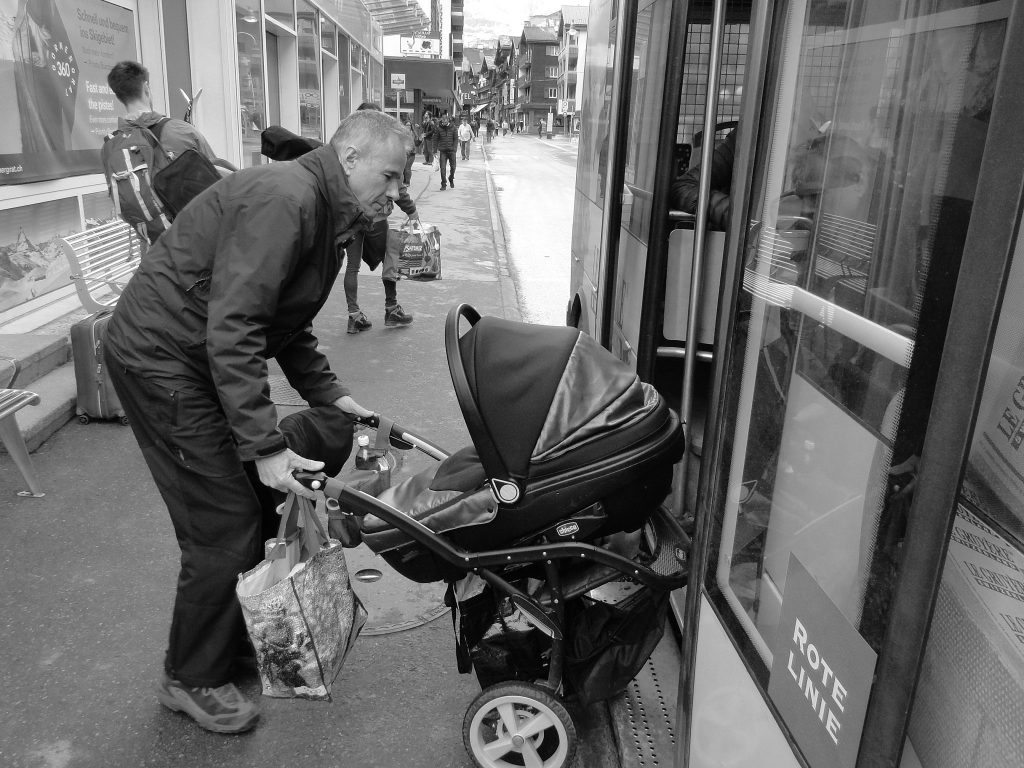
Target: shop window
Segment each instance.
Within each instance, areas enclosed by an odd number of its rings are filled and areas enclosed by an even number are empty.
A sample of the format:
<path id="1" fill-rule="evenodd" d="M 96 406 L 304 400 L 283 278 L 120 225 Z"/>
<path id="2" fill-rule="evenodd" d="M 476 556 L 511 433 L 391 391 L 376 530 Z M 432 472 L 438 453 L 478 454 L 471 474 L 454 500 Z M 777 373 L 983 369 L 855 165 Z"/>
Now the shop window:
<path id="1" fill-rule="evenodd" d="M 290 30 L 294 31 L 295 27 L 295 4 L 294 0 L 265 0 L 264 5 L 266 15 Z M 258 4 L 258 0 L 251 0 L 254 5 Z"/>
<path id="2" fill-rule="evenodd" d="M 251 0 L 236 0 L 236 17 L 239 88 L 239 115 L 243 143 L 242 166 L 249 167 L 264 162 L 260 150 L 260 133 L 266 126 L 266 101 L 264 85 L 264 50 L 262 34 L 258 16 L 252 13 L 247 4 Z"/>
<path id="3" fill-rule="evenodd" d="M 305 137 L 323 140 L 321 70 L 318 59 L 320 44 L 318 13 L 314 7 L 303 0 L 299 4 L 297 19 L 300 113 L 300 134 Z"/>
<path id="4" fill-rule="evenodd" d="M 337 29 L 335 25 L 325 17 L 321 16 L 320 22 L 321 46 L 324 52 L 334 55 L 338 54 L 337 43 Z"/>

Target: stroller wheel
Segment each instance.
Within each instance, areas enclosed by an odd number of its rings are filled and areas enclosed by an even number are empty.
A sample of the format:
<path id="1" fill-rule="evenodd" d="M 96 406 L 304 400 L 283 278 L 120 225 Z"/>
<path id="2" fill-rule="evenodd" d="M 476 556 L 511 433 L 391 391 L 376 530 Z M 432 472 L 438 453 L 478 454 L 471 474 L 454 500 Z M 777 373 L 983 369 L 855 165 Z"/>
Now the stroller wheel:
<path id="1" fill-rule="evenodd" d="M 576 751 L 577 741 L 576 729 L 566 708 L 558 698 L 539 686 L 517 681 L 506 681 L 486 688 L 474 699 L 464 718 L 463 737 L 466 748 L 481 768 L 563 768 L 569 765 Z"/>

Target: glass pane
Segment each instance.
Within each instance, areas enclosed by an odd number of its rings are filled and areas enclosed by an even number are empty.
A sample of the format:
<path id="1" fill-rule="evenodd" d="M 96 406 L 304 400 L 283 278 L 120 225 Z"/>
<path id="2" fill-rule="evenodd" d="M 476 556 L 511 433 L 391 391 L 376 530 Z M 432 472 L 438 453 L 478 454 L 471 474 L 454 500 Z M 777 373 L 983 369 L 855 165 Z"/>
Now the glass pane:
<path id="1" fill-rule="evenodd" d="M 318 11 L 303 0 L 299 5 L 297 20 L 300 112 L 300 134 L 305 137 L 323 140 L 321 72 L 319 61 L 319 34 Z"/>
<path id="2" fill-rule="evenodd" d="M 1019 768 L 1024 752 L 1024 608 L 1024 549 L 1021 541 L 987 524 L 981 511 L 965 501 L 958 509 L 915 696 L 909 730 L 909 743 L 923 768 L 957 768 L 965 766 L 992 768 Z"/>
<path id="3" fill-rule="evenodd" d="M 626 163 L 624 173 L 623 208 L 621 224 L 645 244 L 647 240 L 656 167 L 660 107 L 664 88 L 666 55 L 672 3 L 665 0 L 645 3 L 638 13 L 631 80 Z"/>
<path id="4" fill-rule="evenodd" d="M 350 60 L 349 47 L 350 45 L 349 38 L 343 34 L 339 34 L 338 40 L 339 44 L 339 89 L 338 96 L 340 103 L 340 113 L 343 118 L 351 112 L 354 106 L 351 101 L 349 91 L 349 86 L 350 68 L 344 64 Z"/>
<path id="5" fill-rule="evenodd" d="M 752 203 L 743 250 L 745 267 L 730 349 L 734 350 L 725 388 L 725 457 L 717 483 L 721 525 L 714 586 L 751 664 L 764 683 L 772 673 L 789 572 L 794 559 L 836 607 L 854 635 L 877 653 L 884 633 L 899 552 L 973 199 L 1005 30 L 1006 3 L 893 4 L 887 0 L 799 0 L 779 20 L 773 43 L 778 66 L 767 85 L 763 137 L 755 158 Z M 909 10 L 942 6 L 934 13 Z"/>
<path id="6" fill-rule="evenodd" d="M 295 5 L 294 0 L 264 0 L 264 5 L 266 14 L 289 29 L 294 31 L 295 27 Z M 258 2 L 253 0 L 253 5 L 258 7 Z"/>
<path id="7" fill-rule="evenodd" d="M 242 166 L 247 168 L 265 161 L 260 152 L 261 142 L 260 132 L 266 127 L 266 103 L 264 91 L 264 51 L 262 43 L 261 27 L 258 15 L 252 12 L 244 0 L 236 0 L 236 24 L 239 74 L 240 116 L 243 148 L 242 157 Z"/>
<path id="8" fill-rule="evenodd" d="M 335 25 L 325 17 L 321 17 L 320 23 L 321 39 L 321 47 L 326 51 L 332 54 L 337 54 L 337 30 Z"/>
<path id="9" fill-rule="evenodd" d="M 608 152 L 609 116 L 612 81 L 612 71 L 615 58 L 615 45 L 616 29 L 612 13 L 615 4 L 614 0 L 592 0 L 589 14 L 586 58 L 587 76 L 584 83 L 588 90 L 586 96 L 581 100 L 579 161 L 577 176 L 577 189 L 590 200 L 598 204 L 603 198 Z M 578 252 L 591 252 L 592 248 L 573 246 Z M 521 69 L 518 73 L 520 80 L 524 80 L 526 74 Z"/>

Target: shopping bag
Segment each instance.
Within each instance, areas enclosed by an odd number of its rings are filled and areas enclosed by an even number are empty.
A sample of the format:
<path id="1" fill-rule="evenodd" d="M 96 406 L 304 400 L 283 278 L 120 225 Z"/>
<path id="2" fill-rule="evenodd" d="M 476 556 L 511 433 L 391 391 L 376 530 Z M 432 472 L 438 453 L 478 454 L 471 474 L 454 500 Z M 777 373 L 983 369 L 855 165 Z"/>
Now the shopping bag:
<path id="1" fill-rule="evenodd" d="M 398 254 L 397 267 L 400 276 L 411 279 L 426 280 L 441 279 L 441 258 L 440 233 L 435 225 L 423 225 L 413 220 L 407 220 L 400 229 L 389 232 L 389 242 Z"/>
<path id="2" fill-rule="evenodd" d="M 281 522 L 277 537 L 267 542 L 266 558 L 250 571 L 240 574 L 236 590 L 250 639 L 254 647 L 264 696 L 293 697 L 331 700 L 332 686 L 367 617 L 367 612 L 351 588 L 342 544 L 328 537 L 312 501 L 290 493 L 280 508 Z M 327 506 L 321 493 L 317 506 Z"/>

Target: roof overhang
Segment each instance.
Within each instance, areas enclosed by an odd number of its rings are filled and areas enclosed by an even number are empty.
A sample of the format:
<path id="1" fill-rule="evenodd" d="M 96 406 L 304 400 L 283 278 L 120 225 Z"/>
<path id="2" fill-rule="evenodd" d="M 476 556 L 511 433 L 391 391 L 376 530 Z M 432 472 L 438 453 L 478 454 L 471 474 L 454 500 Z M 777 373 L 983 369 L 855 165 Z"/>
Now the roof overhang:
<path id="1" fill-rule="evenodd" d="M 411 34 L 423 31 L 429 24 L 429 17 L 424 11 L 418 0 L 363 0 L 364 5 L 370 13 L 374 20 L 380 24 L 384 35 L 392 35 Z"/>

